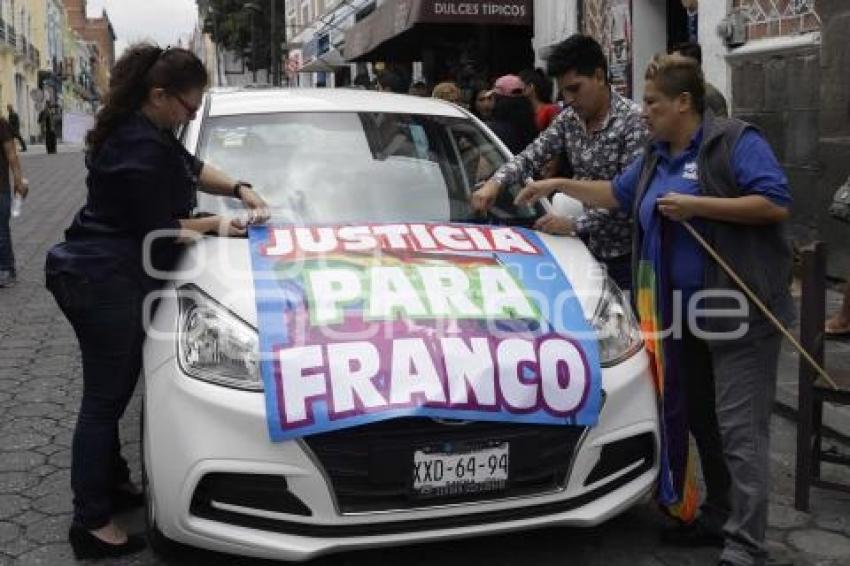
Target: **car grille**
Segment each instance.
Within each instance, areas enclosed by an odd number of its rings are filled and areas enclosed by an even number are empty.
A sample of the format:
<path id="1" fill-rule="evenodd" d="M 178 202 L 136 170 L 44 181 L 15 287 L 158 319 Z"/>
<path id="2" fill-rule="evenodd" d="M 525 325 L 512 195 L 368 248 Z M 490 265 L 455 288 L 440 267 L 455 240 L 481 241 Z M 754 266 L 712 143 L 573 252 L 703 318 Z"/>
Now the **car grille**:
<path id="1" fill-rule="evenodd" d="M 347 513 L 416 508 L 481 500 L 491 500 L 550 492 L 565 486 L 574 451 L 585 427 L 522 424 L 493 422 L 444 423 L 427 418 L 401 418 L 307 437 L 302 439 L 315 455 L 330 480 L 340 511 Z M 429 446 L 494 441 L 509 442 L 509 479 L 504 489 L 485 493 L 422 499 L 415 498 L 412 492 L 412 471 L 414 451 Z"/>

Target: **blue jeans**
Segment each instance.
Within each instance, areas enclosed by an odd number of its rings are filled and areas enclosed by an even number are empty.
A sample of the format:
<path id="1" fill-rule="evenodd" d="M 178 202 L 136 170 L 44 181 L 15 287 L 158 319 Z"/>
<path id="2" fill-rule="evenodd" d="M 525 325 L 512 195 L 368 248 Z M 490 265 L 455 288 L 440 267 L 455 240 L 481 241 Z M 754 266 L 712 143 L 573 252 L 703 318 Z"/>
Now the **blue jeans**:
<path id="1" fill-rule="evenodd" d="M 8 188 L 4 189 L 0 188 L 0 275 L 15 275 L 15 265 L 10 227 L 10 222 L 12 191 Z"/>
<path id="2" fill-rule="evenodd" d="M 108 523 L 112 514 L 111 496 L 118 487 L 130 480 L 129 468 L 120 453 L 118 423 L 132 395 L 140 373 L 142 348 L 144 337 L 142 314 L 144 291 L 132 278 L 115 273 L 102 281 L 90 281 L 82 276 L 61 273 L 47 275 L 47 285 L 74 329 L 80 345 L 83 369 L 83 394 L 72 446 L 71 485 L 74 497 L 74 522 L 90 530 L 100 528 Z"/>

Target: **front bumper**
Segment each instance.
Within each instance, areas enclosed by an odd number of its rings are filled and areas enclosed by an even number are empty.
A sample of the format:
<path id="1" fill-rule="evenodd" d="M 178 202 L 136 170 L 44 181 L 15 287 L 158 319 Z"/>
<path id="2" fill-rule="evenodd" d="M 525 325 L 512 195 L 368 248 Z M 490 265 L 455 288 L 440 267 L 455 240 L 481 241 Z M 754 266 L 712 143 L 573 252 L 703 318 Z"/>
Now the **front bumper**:
<path id="1" fill-rule="evenodd" d="M 562 487 L 543 493 L 510 498 L 414 508 L 363 512 L 343 512 L 326 471 L 304 441 L 269 442 L 266 423 L 264 397 L 261 393 L 239 391 L 192 379 L 181 373 L 174 357 L 158 357 L 146 351 L 147 368 L 145 379 L 145 463 L 158 527 L 165 536 L 181 543 L 227 553 L 286 560 L 307 560 L 319 555 L 351 549 L 458 538 L 555 525 L 592 526 L 613 517 L 646 497 L 653 489 L 658 468 L 657 460 L 658 424 L 654 393 L 644 352 L 602 373 L 606 397 L 599 424 L 582 435 Z M 309 514 L 299 513 L 298 505 L 280 511 L 267 504 L 245 505 L 216 501 L 215 495 L 204 497 L 204 479 L 216 474 L 240 477 L 245 474 L 284 479 L 280 487 L 305 506 Z M 618 448 L 648 437 L 651 448 L 647 457 L 618 468 Z"/>

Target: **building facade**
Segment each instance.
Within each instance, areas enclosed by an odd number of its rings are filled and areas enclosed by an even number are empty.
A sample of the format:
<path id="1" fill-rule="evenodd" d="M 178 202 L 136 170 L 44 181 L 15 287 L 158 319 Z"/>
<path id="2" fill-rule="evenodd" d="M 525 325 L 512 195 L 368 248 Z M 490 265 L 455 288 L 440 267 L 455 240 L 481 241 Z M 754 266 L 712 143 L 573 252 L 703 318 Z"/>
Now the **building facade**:
<path id="1" fill-rule="evenodd" d="M 345 32 L 344 58 L 350 62 L 366 62 L 400 66 L 409 65 L 415 76 L 415 64 L 421 64 L 421 74 L 427 86 L 432 87 L 437 83 L 448 80 L 456 81 L 468 96 L 476 84 L 532 66 L 535 58 L 533 43 L 535 2 L 531 0 L 503 0 L 496 2 L 481 0 L 460 3 L 430 0 L 387 0 L 377 4 L 373 11 Z"/>
<path id="2" fill-rule="evenodd" d="M 850 277 L 850 245 L 847 238 L 849 226 L 830 218 L 827 212 L 833 193 L 850 175 L 850 70 L 850 3 L 843 0 L 800 0 L 761 2 L 750 0 L 735 0 L 730 9 L 743 13 L 746 23 L 747 41 L 728 55 L 732 80 L 732 97 L 735 114 L 759 126 L 768 138 L 787 173 L 793 190 L 792 235 L 798 244 L 818 239 L 828 242 L 831 257 L 828 266 L 830 274 L 842 278 Z"/>
<path id="3" fill-rule="evenodd" d="M 699 7 L 689 15 L 682 0 L 535 0 L 534 46 L 537 66 L 545 68 L 545 58 L 554 45 L 574 33 L 580 32 L 593 36 L 602 46 L 608 59 L 612 84 L 621 93 L 637 101 L 642 100 L 645 68 L 654 54 L 666 51 L 673 46 L 690 40 L 699 42 L 703 51 L 703 66 L 706 78 L 728 98 L 731 91 L 730 76 L 726 56 L 728 50 L 716 29 L 726 17 L 728 12 L 726 0 L 704 0 L 693 3 Z"/>
<path id="4" fill-rule="evenodd" d="M 94 107 L 99 103 L 101 93 L 105 93 L 108 88 L 109 70 L 113 67 L 115 60 L 115 42 L 116 36 L 107 12 L 104 9 L 99 17 L 87 17 L 87 0 L 63 0 L 67 16 L 68 26 L 77 33 L 79 41 L 87 45 L 77 48 L 78 53 L 85 50 L 92 58 L 84 64 L 78 63 L 77 72 L 73 77 L 78 83 L 79 88 L 74 89 L 82 96 L 90 96 L 87 101 Z"/>
<path id="5" fill-rule="evenodd" d="M 638 100 L 642 97 L 644 68 L 652 55 L 688 38 L 689 15 L 681 0 L 511 0 L 495 3 L 482 0 L 462 3 L 433 0 L 382 0 L 340 1 L 297 0 L 287 3 L 287 27 L 295 32 L 287 34 L 298 48 L 290 51 L 287 68 L 293 81 L 306 86 L 340 86 L 340 62 L 361 63 L 345 69 L 352 77 L 366 73 L 373 79 L 375 66 L 396 63 L 407 64 L 414 80 L 424 80 L 430 84 L 447 79 L 464 81 L 467 75 L 490 80 L 502 74 L 532 66 L 545 67 L 545 57 L 554 45 L 575 32 L 589 33 L 601 42 L 609 59 L 613 83 L 623 93 Z M 728 96 L 731 90 L 729 70 L 725 57 L 727 50 L 715 29 L 727 15 L 726 0 L 714 2 L 703 1 L 698 11 L 698 39 L 704 50 L 704 65 L 708 80 Z"/>
<path id="6" fill-rule="evenodd" d="M 33 42 L 35 30 L 41 31 L 46 15 L 46 10 L 41 10 L 39 4 L 33 5 L 27 2 L 8 0 L 0 0 L 0 104 L 2 104 L 2 113 L 5 117 L 7 105 L 12 105 L 20 117 L 22 137 L 33 140 L 38 133 L 36 117 L 37 109 L 33 94 L 37 89 L 38 70 L 42 52 Z"/>
<path id="7" fill-rule="evenodd" d="M 63 0 L 68 20 L 68 25 L 79 34 L 82 39 L 96 44 L 108 69 L 114 65 L 115 57 L 115 50 L 114 45 L 116 37 L 107 13 L 104 9 L 100 17 L 87 17 L 87 0 Z"/>
<path id="8" fill-rule="evenodd" d="M 45 33 L 46 37 L 46 43 L 39 76 L 40 87 L 44 92 L 46 100 L 50 100 L 60 108 L 64 108 L 64 100 L 62 84 L 62 75 L 65 53 L 64 30 L 68 24 L 64 6 L 61 0 L 46 0 L 46 6 L 47 12 Z"/>
<path id="9" fill-rule="evenodd" d="M 20 117 L 22 137 L 31 142 L 41 141 L 42 135 L 37 116 L 48 101 L 55 103 L 60 111 L 73 111 L 91 114 L 97 109 L 101 94 L 108 88 L 109 71 L 114 60 L 114 33 L 106 13 L 97 18 L 85 18 L 85 0 L 0 0 L 0 114 L 7 115 L 7 106 L 11 105 Z M 60 116 L 57 126 L 61 127 L 62 120 Z M 75 31 L 72 22 L 81 30 Z"/>
<path id="10" fill-rule="evenodd" d="M 91 71 L 92 57 L 92 44 L 87 42 L 75 31 L 69 27 L 64 30 L 64 56 L 61 79 L 64 105 L 63 110 L 67 112 L 75 112 L 91 114 L 96 111 L 99 100 L 92 88 L 93 84 Z"/>
<path id="11" fill-rule="evenodd" d="M 358 73 L 374 76 L 374 70 L 371 65 L 355 65 L 344 60 L 342 53 L 347 31 L 357 23 L 374 11 L 378 3 L 374 0 L 300 0 L 287 3 L 287 37 L 291 39 L 285 67 L 289 84 L 300 86 L 339 87 L 351 85 Z"/>

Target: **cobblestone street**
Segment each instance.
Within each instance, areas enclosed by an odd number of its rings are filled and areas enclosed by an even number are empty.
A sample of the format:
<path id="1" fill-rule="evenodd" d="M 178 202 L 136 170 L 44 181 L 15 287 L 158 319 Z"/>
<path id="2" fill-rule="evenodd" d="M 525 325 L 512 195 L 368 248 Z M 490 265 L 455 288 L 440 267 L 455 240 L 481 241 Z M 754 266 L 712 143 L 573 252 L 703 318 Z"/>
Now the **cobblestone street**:
<path id="1" fill-rule="evenodd" d="M 37 147 L 21 157 L 32 190 L 20 217 L 11 221 L 19 278 L 17 286 L 0 290 L 0 565 L 62 565 L 75 562 L 66 538 L 71 514 L 70 471 L 70 446 L 82 384 L 79 354 L 74 334 L 43 285 L 44 252 L 59 239 L 85 197 L 83 153 L 67 150 L 56 155 L 37 155 Z M 438 544 L 345 554 L 324 558 L 317 563 L 352 566 L 372 564 L 405 565 L 485 565 L 668 566 L 713 566 L 718 558 L 716 549 L 684 550 L 660 546 L 657 533 L 664 521 L 649 503 L 599 527 L 590 529 L 553 529 Z M 770 529 L 771 551 L 774 556 L 788 559 L 798 566 L 850 566 L 850 495 L 813 489 L 811 515 L 793 510 L 795 423 L 784 416 L 774 416 Z M 137 481 L 139 474 L 139 391 L 121 424 L 125 452 Z M 268 564 L 260 561 L 235 559 L 191 550 L 173 564 Z M 786 351 L 782 359 L 780 398 L 790 404 L 797 372 L 797 357 Z M 129 559 L 101 562 L 105 564 L 162 564 L 149 550 Z M 133 532 L 144 530 L 141 511 L 119 518 Z M 850 473 L 825 466 L 824 476 L 850 483 Z M 850 344 L 832 343 L 829 348 L 850 360 Z M 838 414 L 831 423 L 846 435 L 845 414 Z M 846 454 L 850 446 L 829 440 Z"/>

